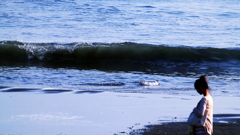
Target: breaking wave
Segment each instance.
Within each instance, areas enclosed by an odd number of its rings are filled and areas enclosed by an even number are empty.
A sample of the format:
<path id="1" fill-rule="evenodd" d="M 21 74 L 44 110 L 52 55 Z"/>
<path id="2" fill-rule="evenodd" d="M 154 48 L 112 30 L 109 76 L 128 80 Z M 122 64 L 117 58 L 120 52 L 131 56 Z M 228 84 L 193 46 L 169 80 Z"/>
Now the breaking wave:
<path id="1" fill-rule="evenodd" d="M 149 63 L 153 64 L 172 63 L 190 63 L 213 62 L 229 62 L 233 61 L 238 62 L 240 61 L 240 50 L 237 48 L 221 48 L 199 47 L 177 46 L 158 45 L 144 44 L 135 43 L 131 42 L 115 43 L 70 43 L 66 44 L 56 43 L 24 43 L 16 41 L 0 41 L 0 59 L 3 63 L 14 62 L 47 62 L 62 63 L 66 64 L 73 63 L 77 64 L 82 63 L 123 63 Z"/>

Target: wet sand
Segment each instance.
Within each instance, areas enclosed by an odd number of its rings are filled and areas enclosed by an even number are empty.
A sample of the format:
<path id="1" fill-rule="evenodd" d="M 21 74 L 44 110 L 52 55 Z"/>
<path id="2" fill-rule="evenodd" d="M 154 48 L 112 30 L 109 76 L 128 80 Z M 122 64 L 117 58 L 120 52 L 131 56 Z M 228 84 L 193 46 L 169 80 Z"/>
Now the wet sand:
<path id="1" fill-rule="evenodd" d="M 148 125 L 143 129 L 135 130 L 130 133 L 132 135 L 187 135 L 188 133 L 188 126 L 186 122 L 169 122 L 171 123 L 166 123 L 155 125 Z M 240 132 L 240 120 L 239 118 L 237 119 L 231 119 L 228 123 L 214 122 L 213 127 L 214 131 L 213 135 L 238 135 Z"/>
<path id="2" fill-rule="evenodd" d="M 187 130 L 187 126 L 184 122 L 191 111 L 201 97 L 202 96 L 195 96 L 160 94 L 121 93 L 113 92 L 107 92 L 87 90 L 78 90 L 51 88 L 38 89 L 22 88 L 3 88 L 0 93 L 0 108 L 5 108 L 0 111 L 0 135 L 16 134 L 33 135 L 43 134 L 48 135 L 64 134 L 71 135 L 75 134 L 94 135 L 110 135 L 117 134 L 124 135 L 128 134 L 132 131 L 135 130 L 137 135 L 139 131 L 145 131 L 144 134 L 152 135 L 157 134 L 168 134 L 172 135 L 179 134 L 186 134 Z M 238 105 L 240 101 L 240 97 L 214 97 L 215 105 L 214 112 L 219 115 L 215 115 L 214 122 L 228 122 L 232 118 L 240 118 L 240 109 Z M 234 135 L 232 132 L 238 132 L 239 125 L 223 124 L 219 126 L 214 124 L 215 133 L 228 133 Z M 220 127 L 224 129 L 219 130 L 217 128 Z M 166 124 L 158 125 L 161 123 L 165 123 Z"/>

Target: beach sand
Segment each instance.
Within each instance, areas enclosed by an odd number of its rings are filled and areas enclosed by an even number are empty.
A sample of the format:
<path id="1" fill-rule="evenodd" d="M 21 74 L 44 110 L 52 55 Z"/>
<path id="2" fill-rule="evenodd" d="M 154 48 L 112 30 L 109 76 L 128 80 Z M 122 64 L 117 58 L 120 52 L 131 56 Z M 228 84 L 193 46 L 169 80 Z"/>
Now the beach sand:
<path id="1" fill-rule="evenodd" d="M 200 96 L 189 96 L 162 94 L 119 93 L 115 92 L 96 92 L 77 90 L 76 91 L 52 89 L 32 90 L 15 88 L 11 89 L 5 88 L 0 94 L 0 108 L 5 108 L 0 110 L 0 135 L 15 134 L 39 135 L 40 134 L 50 135 L 63 134 L 71 135 L 75 134 L 94 135 L 109 135 L 118 134 L 125 135 L 133 131 L 145 131 L 144 134 L 169 134 L 173 135 L 178 134 L 186 134 L 188 128 L 187 127 L 186 123 L 180 123 L 186 121 L 187 117 L 191 111 L 193 106 L 199 101 Z M 223 124 L 229 121 L 230 118 L 240 118 L 239 97 L 214 97 L 215 104 L 214 113 L 215 111 L 214 120 L 220 124 L 214 124 L 215 134 L 220 133 L 228 133 L 233 135 L 240 130 L 238 129 L 239 125 L 229 124 Z M 18 90 L 22 92 L 14 92 Z M 159 125 L 164 122 L 166 124 Z"/>
<path id="2" fill-rule="evenodd" d="M 145 126 L 146 128 L 138 130 L 133 131 L 129 134 L 134 135 L 187 135 L 188 133 L 188 126 L 186 122 L 173 122 L 169 123 L 165 123 L 157 125 L 149 125 Z M 214 131 L 213 135 L 238 135 L 240 132 L 240 119 L 234 119 L 238 122 L 234 122 L 224 123 L 214 122 L 214 123 L 213 127 Z"/>

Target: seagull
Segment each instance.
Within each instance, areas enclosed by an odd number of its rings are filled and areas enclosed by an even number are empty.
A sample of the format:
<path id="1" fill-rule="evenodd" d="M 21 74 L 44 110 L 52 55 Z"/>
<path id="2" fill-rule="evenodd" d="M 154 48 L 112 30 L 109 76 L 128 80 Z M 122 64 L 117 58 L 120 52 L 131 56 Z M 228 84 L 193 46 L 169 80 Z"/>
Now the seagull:
<path id="1" fill-rule="evenodd" d="M 143 81 L 139 82 L 139 85 L 144 86 L 156 86 L 160 84 L 160 81 L 158 80 L 156 81 Z"/>

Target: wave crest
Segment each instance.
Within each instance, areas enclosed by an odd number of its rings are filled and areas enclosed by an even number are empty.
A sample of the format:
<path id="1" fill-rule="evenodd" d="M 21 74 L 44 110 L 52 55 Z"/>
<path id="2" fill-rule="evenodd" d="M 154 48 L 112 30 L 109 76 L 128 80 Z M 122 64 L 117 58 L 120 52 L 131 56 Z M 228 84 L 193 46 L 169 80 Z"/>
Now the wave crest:
<path id="1" fill-rule="evenodd" d="M 83 63 L 88 62 L 110 62 L 116 63 L 120 62 L 149 63 L 154 63 L 156 64 L 164 62 L 184 63 L 193 62 L 221 62 L 236 61 L 240 61 L 240 49 L 219 48 L 199 47 L 175 46 L 160 45 L 142 44 L 134 43 L 130 42 L 116 43 L 73 43 L 66 44 L 54 43 L 24 43 L 16 41 L 0 41 L 0 61 L 27 61 L 31 60 L 45 62 L 43 61 L 66 62 L 79 62 Z"/>

